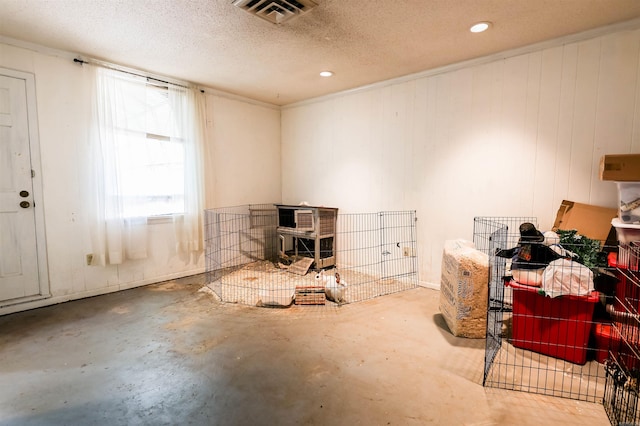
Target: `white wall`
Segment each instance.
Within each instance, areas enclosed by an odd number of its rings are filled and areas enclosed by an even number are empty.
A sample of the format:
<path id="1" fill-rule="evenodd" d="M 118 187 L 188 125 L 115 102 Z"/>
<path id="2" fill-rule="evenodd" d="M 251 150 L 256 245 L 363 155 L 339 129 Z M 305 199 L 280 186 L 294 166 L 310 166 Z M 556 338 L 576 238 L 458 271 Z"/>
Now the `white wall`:
<path id="1" fill-rule="evenodd" d="M 616 184 L 598 180 L 598 164 L 602 154 L 640 152 L 640 66 L 640 29 L 620 31 L 581 41 L 563 43 L 510 57 L 483 61 L 436 71 L 399 82 L 382 83 L 362 90 L 284 107 L 282 114 L 282 194 L 284 203 L 297 203 L 304 200 L 314 204 L 341 208 L 342 212 L 373 212 L 383 210 L 418 210 L 418 248 L 420 279 L 424 284 L 439 286 L 442 249 L 445 239 L 472 238 L 474 216 L 537 216 L 542 230 L 551 228 L 558 207 L 563 199 L 610 207 L 617 206 Z"/>
<path id="2" fill-rule="evenodd" d="M 82 67 L 72 62 L 71 57 L 48 52 L 43 48 L 37 51 L 0 43 L 0 67 L 32 73 L 35 77 L 42 167 L 43 190 L 50 290 L 52 297 L 43 301 L 0 308 L 0 315 L 44 305 L 108 292 L 187 275 L 204 272 L 204 256 L 194 261 L 179 258 L 175 251 L 174 235 L 170 227 L 161 223 L 153 224 L 149 242 L 150 256 L 147 260 L 125 262 L 122 266 L 99 267 L 86 265 L 85 255 L 91 252 L 88 209 L 84 198 L 88 156 L 87 135 L 89 97 L 82 85 Z M 243 204 L 248 202 L 277 201 L 281 199 L 280 165 L 280 112 L 278 108 L 228 98 L 216 92 L 207 94 L 207 104 L 209 139 L 206 164 L 207 182 L 206 193 L 208 207 Z"/>
<path id="3" fill-rule="evenodd" d="M 209 96 L 207 106 L 211 118 L 209 122 L 213 144 L 211 164 L 209 170 L 215 175 L 207 178 L 208 190 L 216 195 L 208 197 L 208 208 L 279 202 L 281 198 L 280 131 L 280 108 L 268 108 L 218 96 Z"/>

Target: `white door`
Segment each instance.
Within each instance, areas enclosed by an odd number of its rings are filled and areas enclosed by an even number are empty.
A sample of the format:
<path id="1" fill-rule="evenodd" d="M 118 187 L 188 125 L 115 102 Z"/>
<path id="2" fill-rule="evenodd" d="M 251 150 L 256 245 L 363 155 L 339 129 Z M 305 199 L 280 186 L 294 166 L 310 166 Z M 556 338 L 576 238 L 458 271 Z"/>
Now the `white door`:
<path id="1" fill-rule="evenodd" d="M 27 93 L 34 88 L 32 75 L 0 69 L 0 306 L 44 296 L 48 287 L 48 278 L 40 275 L 47 270 L 39 265 L 39 261 L 43 256 L 38 254 L 38 235 L 45 235 L 38 227 L 38 220 L 34 202 L 42 199 L 38 196 L 34 198 L 34 189 L 39 190 L 39 185 L 34 185 L 36 173 L 40 169 L 32 164 L 32 150 L 37 149 L 37 128 L 31 120 L 35 121 L 35 110 L 33 93 Z M 36 151 L 36 160 L 39 158 Z"/>

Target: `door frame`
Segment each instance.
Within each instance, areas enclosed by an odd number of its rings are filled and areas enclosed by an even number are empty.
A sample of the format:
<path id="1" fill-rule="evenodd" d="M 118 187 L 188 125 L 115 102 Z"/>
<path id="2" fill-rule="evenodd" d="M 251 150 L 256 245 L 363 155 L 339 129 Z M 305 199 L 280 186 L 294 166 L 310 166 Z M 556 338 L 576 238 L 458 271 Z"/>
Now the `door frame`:
<path id="1" fill-rule="evenodd" d="M 32 179 L 34 222 L 36 237 L 39 287 L 39 294 L 0 302 L 0 308 L 50 297 L 50 288 L 44 212 L 44 204 L 40 147 L 35 78 L 34 74 L 0 67 L 0 75 L 24 80 L 26 90 L 29 152 L 32 170 Z"/>

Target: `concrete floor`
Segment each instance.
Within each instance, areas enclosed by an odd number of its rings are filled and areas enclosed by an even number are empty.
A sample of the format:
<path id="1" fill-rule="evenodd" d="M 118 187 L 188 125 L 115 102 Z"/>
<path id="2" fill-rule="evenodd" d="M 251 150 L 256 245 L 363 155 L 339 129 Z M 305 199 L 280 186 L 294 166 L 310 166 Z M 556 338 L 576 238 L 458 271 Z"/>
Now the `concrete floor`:
<path id="1" fill-rule="evenodd" d="M 439 292 L 421 288 L 342 307 L 294 307 L 287 309 L 267 309 L 219 303 L 212 295 L 201 291 L 203 276 L 194 277 L 0 317 L 0 424 L 5 425 L 351 425 L 414 425 L 435 424 L 458 425 L 609 425 L 602 406 L 598 404 L 481 387 L 485 341 L 452 337 L 438 312 Z"/>

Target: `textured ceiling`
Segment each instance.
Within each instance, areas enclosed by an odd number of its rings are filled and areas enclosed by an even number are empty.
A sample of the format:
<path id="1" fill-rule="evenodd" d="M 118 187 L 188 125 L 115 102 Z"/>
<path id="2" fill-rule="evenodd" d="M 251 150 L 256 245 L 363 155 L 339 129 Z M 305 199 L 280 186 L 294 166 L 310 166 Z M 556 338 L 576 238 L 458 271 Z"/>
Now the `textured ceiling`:
<path id="1" fill-rule="evenodd" d="M 315 9 L 280 26 L 269 23 L 233 6 L 231 0 L 0 0 L 0 36 L 34 43 L 200 84 L 277 105 L 282 105 L 410 74 L 485 55 L 640 17 L 640 0 L 313 0 L 319 5 Z M 493 22 L 491 31 L 473 35 L 468 29 L 472 23 L 486 20 Z M 335 71 L 334 78 L 320 78 L 318 72 L 327 69 Z"/>

